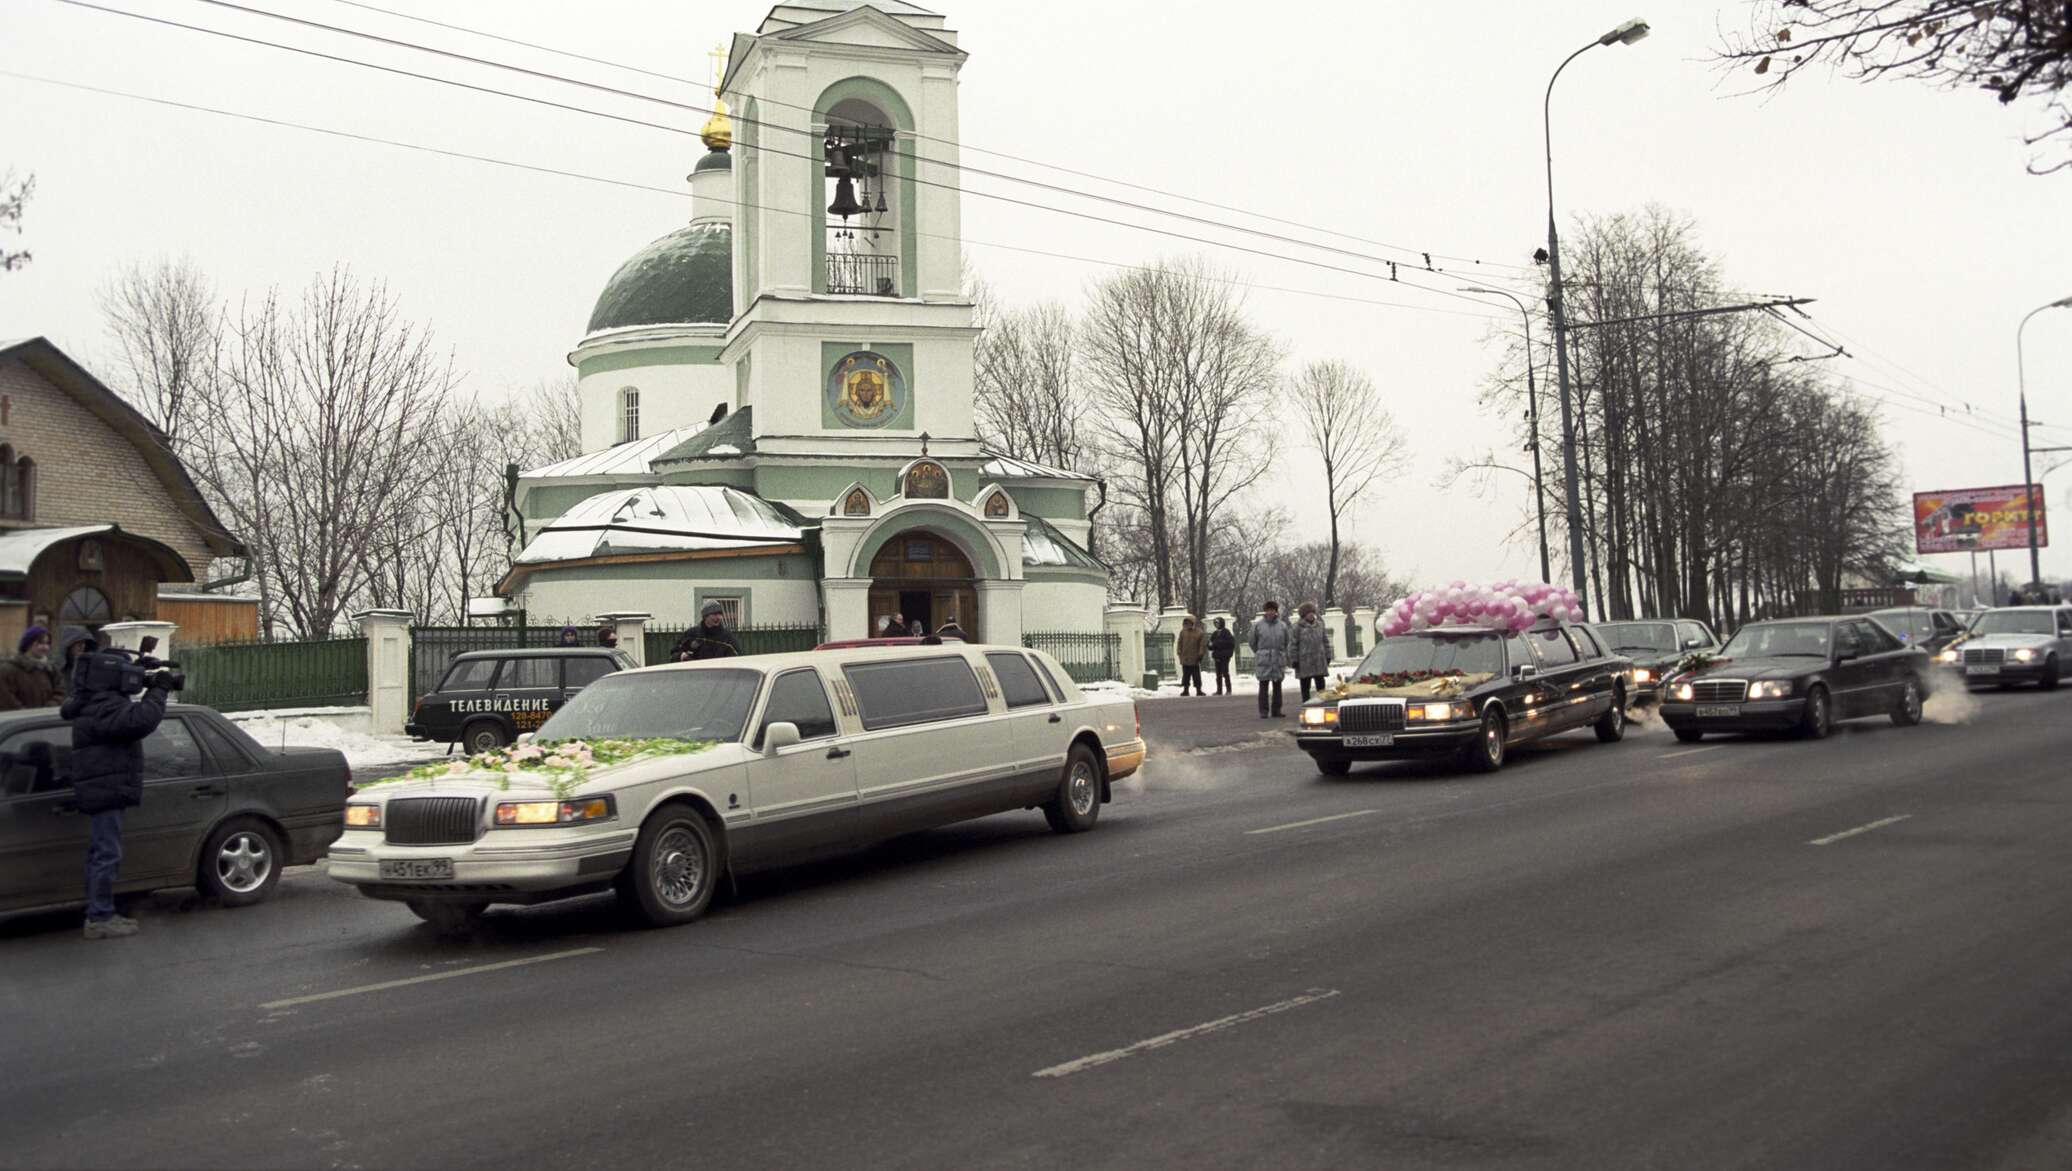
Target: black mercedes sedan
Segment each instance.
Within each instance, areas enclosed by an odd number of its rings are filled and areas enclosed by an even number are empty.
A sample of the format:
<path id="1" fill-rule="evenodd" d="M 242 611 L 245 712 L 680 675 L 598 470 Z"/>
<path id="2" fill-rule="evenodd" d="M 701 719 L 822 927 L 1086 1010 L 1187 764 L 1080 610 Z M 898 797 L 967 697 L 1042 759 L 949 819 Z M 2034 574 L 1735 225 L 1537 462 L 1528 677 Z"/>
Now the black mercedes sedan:
<path id="1" fill-rule="evenodd" d="M 1887 715 L 1898 726 L 1918 725 L 1930 686 L 1930 658 L 1923 649 L 1906 646 L 1884 626 L 1866 617 L 1819 617 L 1758 622 L 1741 627 L 1716 656 L 1697 656 L 1667 682 L 1660 715 L 1680 741 L 1698 741 L 1708 732 L 1797 731 L 1810 738 L 1824 737 L 1839 721 Z"/>
<path id="2" fill-rule="evenodd" d="M 1616 742 L 1624 736 L 1631 661 L 1608 651 L 1587 626 L 1546 623 L 1521 633 L 1500 632 L 1477 626 L 1441 627 L 1385 639 L 1366 656 L 1351 678 L 1300 709 L 1296 740 L 1325 776 L 1346 776 L 1354 762 L 1453 756 L 1471 770 L 1488 773 L 1502 767 L 1510 745 L 1574 730 L 1593 729 L 1600 742 Z"/>

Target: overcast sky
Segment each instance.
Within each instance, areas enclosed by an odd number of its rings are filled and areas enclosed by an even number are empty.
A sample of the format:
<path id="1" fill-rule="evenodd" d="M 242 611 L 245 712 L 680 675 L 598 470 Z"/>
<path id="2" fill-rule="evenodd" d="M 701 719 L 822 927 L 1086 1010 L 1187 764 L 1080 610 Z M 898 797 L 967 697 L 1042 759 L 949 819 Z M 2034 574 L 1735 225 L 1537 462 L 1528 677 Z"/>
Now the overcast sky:
<path id="1" fill-rule="evenodd" d="M 1178 4 L 943 0 L 970 58 L 962 75 L 963 142 L 1420 250 L 1524 266 L 1545 232 L 1538 104 L 1549 73 L 1568 52 L 1633 14 L 1649 18 L 1655 35 L 1634 46 L 1592 50 L 1568 69 L 1555 96 L 1556 188 L 1564 218 L 1658 204 L 1690 216 L 1735 287 L 1818 298 L 1810 311 L 1859 357 L 1831 365 L 1880 401 L 1913 490 L 2019 482 L 2014 328 L 2028 309 L 2072 292 L 2071 173 L 2032 178 L 2020 134 L 2029 118 L 1978 95 L 1805 76 L 1772 100 L 1742 97 L 1708 58 L 1721 26 L 1744 27 L 1748 7 L 1687 2 Z M 602 283 L 626 256 L 687 218 L 686 199 L 317 135 L 0 77 L 0 166 L 37 174 L 24 237 L 35 263 L 0 279 L 0 336 L 46 335 L 91 364 L 106 354 L 93 292 L 125 261 L 189 255 L 231 296 L 277 284 L 293 288 L 340 260 L 391 285 L 409 315 L 430 321 L 473 386 L 492 396 L 561 372 Z M 681 126 L 686 134 L 649 130 L 39 0 L 0 0 L 0 68 L 677 190 L 698 152 L 696 115 L 307 31 L 188 0 L 95 1 Z M 1530 506 L 1526 479 L 1437 490 L 1445 459 L 1503 445 L 1502 424 L 1477 410 L 1476 391 L 1500 353 L 1471 305 L 1284 259 L 1207 249 L 1250 282 L 1423 307 L 1393 308 L 1255 288 L 1248 304 L 1298 361 L 1337 356 L 1369 370 L 1413 442 L 1415 461 L 1356 517 L 1357 536 L 1416 578 L 1526 576 L 1537 567 L 1531 542 L 1501 543 Z M 703 82 L 710 47 L 755 24 L 769 5 L 741 0 L 375 0 L 385 6 Z M 1133 263 L 1201 247 L 971 196 L 963 219 L 973 262 L 1010 300 L 1077 299 L 1101 265 L 1030 257 L 998 243 Z M 244 0 L 249 4 L 698 103 L 699 89 L 413 24 L 329 0 Z M 2027 347 L 2031 410 L 2044 421 L 2072 425 L 2072 310 L 2032 322 Z M 1296 512 L 1302 535 L 1322 536 L 1317 476 L 1292 438 L 1280 446 L 1272 488 Z M 1434 285 L 1521 276 L 1520 269 L 1459 265 Z M 1212 232 L 1247 247 L 1369 269 L 1360 262 Z M 2054 512 L 2072 518 L 2072 467 L 2047 480 Z M 1924 400 L 1973 409 L 1975 429 L 1946 423 Z M 2045 551 L 2046 576 L 2072 577 L 2072 551 Z M 966 162 L 1085 182 L 971 153 Z M 1065 202 L 1028 188 L 971 180 L 1027 199 Z M 2038 434 L 2038 443 L 2072 444 L 2071 427 Z M 1929 560 L 1962 574 L 1963 557 Z"/>

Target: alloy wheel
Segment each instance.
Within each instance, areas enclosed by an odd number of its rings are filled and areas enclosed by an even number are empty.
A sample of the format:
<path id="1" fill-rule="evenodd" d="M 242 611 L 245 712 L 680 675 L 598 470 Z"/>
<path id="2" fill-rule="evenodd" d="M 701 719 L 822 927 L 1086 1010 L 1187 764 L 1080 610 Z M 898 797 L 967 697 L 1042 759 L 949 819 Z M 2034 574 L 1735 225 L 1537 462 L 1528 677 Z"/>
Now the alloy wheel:
<path id="1" fill-rule="evenodd" d="M 221 845 L 215 863 L 217 876 L 225 888 L 237 894 L 249 893 L 262 887 L 272 871 L 273 859 L 265 840 L 252 830 L 241 830 L 227 837 Z"/>

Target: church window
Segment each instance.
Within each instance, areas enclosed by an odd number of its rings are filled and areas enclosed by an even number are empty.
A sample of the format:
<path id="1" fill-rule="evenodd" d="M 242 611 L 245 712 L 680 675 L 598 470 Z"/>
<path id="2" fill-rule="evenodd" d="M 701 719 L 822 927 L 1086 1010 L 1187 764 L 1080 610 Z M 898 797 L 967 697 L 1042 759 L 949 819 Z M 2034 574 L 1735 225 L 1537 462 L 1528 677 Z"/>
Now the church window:
<path id="1" fill-rule="evenodd" d="M 12 445 L 0 444 L 0 519 L 33 520 L 33 485 L 34 463 L 25 456 L 18 459 Z"/>
<path id="2" fill-rule="evenodd" d="M 637 388 L 628 386 L 621 389 L 619 393 L 619 443 L 631 442 L 640 438 L 640 393 Z"/>

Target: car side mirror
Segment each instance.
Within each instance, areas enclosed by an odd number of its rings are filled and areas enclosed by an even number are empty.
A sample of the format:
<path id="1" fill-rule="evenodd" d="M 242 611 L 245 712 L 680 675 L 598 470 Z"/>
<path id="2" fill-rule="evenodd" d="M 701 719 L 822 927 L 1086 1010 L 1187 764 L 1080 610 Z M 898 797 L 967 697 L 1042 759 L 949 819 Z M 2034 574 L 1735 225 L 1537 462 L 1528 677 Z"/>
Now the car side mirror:
<path id="1" fill-rule="evenodd" d="M 1853 648 L 1837 648 L 1833 653 L 1833 660 L 1838 663 L 1855 659 L 1860 657 L 1860 652 Z"/>
<path id="2" fill-rule="evenodd" d="M 1516 678 L 1522 679 L 1534 677 L 1538 672 L 1537 666 L 1530 664 L 1520 664 L 1513 667 L 1513 673 Z"/>
<path id="3" fill-rule="evenodd" d="M 766 755 L 773 754 L 783 748 L 800 743 L 801 735 L 796 723 L 788 721 L 780 721 L 766 725 L 764 730 L 763 751 Z"/>

